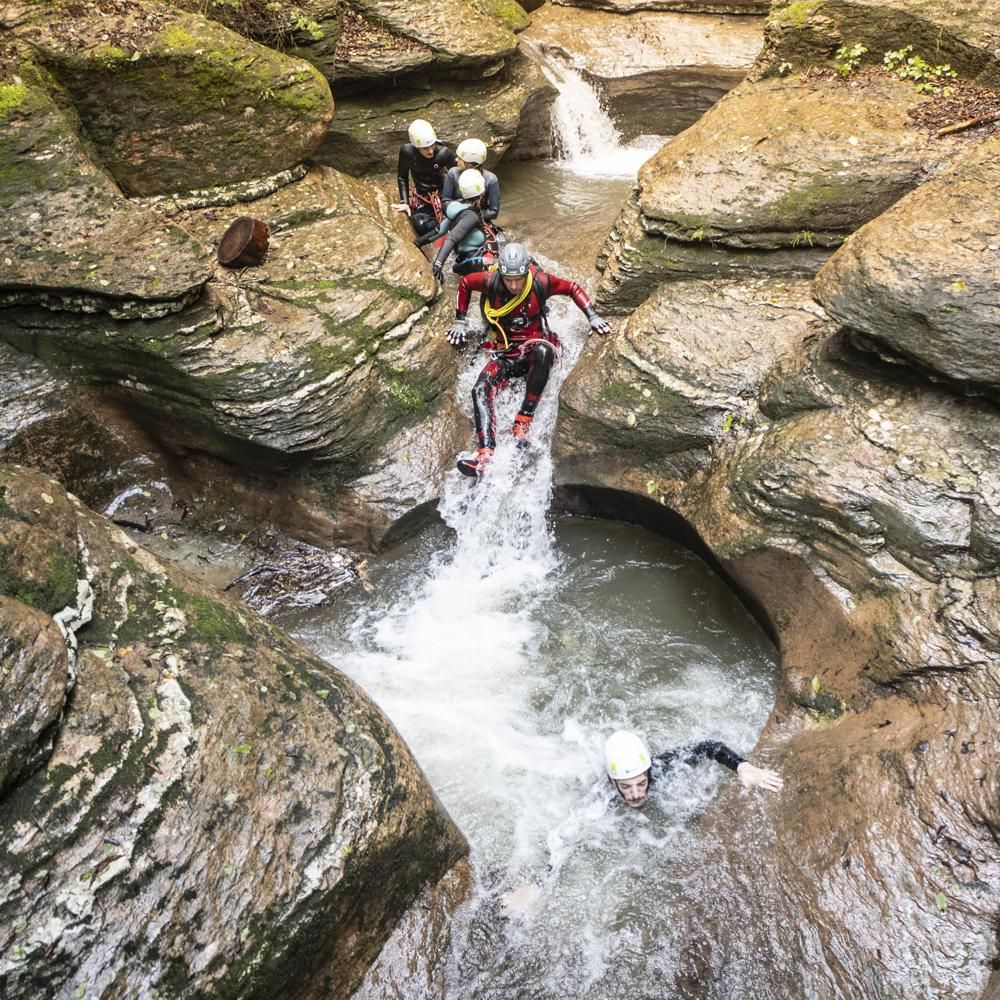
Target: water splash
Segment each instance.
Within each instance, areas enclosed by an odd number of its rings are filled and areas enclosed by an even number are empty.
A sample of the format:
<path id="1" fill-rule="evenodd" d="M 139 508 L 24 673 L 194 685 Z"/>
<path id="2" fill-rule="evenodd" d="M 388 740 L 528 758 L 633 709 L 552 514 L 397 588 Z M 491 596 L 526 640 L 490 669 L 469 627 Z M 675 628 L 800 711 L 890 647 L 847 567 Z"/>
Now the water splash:
<path id="1" fill-rule="evenodd" d="M 625 143 L 595 90 L 576 69 L 554 52 L 522 39 L 522 46 L 535 60 L 548 80 L 559 93 L 552 107 L 553 134 L 558 154 L 557 166 L 583 177 L 634 177 L 640 167 L 662 144 L 662 137 L 644 136 L 630 144 Z"/>

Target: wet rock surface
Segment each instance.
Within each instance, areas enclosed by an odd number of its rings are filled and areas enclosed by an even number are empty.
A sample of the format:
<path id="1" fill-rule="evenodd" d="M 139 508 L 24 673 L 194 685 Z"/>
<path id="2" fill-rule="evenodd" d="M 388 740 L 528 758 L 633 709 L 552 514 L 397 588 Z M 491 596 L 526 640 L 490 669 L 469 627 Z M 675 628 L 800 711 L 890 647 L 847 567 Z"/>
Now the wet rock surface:
<path id="1" fill-rule="evenodd" d="M 673 274 L 711 273 L 710 268 L 808 271 L 820 262 L 813 251 L 839 246 L 845 237 L 927 179 L 961 149 L 961 139 L 946 139 L 930 144 L 908 119 L 908 112 L 926 99 L 907 82 L 882 78 L 853 89 L 821 77 L 807 81 L 783 80 L 739 85 L 703 116 L 695 125 L 671 140 L 641 168 L 634 203 L 626 206 L 598 261 L 603 274 L 599 297 L 616 308 L 637 304 L 658 281 Z M 738 251 L 736 256 L 715 257 L 720 249 Z"/>
<path id="2" fill-rule="evenodd" d="M 763 22 L 756 18 L 732 18 L 647 12 L 640 18 L 602 11 L 577 9 L 552 4 L 535 13 L 521 40 L 547 53 L 563 57 L 598 88 L 619 131 L 629 139 L 641 133 L 672 135 L 687 127 L 744 77 L 760 48 Z"/>
<path id="3" fill-rule="evenodd" d="M 897 353 L 911 362 L 962 382 L 1000 389 L 1000 364 L 996 348 L 996 332 L 1000 327 L 1000 293 L 996 284 L 1000 266 L 1000 138 L 995 137 L 975 146 L 948 170 L 925 184 L 857 233 L 818 274 L 816 294 L 832 316 L 847 327 L 874 340 L 880 349 Z"/>
<path id="4" fill-rule="evenodd" d="M 62 993 L 84 983 L 90 991 L 139 995 L 173 991 L 265 997 L 294 988 L 302 996 L 347 996 L 421 886 L 440 877 L 466 849 L 394 730 L 370 701 L 341 674 L 248 612 L 150 555 L 39 474 L 6 466 L 0 474 L 0 551 L 7 566 L 0 601 L 13 638 L 4 642 L 4 670 L 19 670 L 29 649 L 38 679 L 54 673 L 48 716 L 59 712 L 60 650 L 39 610 L 74 601 L 81 580 L 93 589 L 90 616 L 78 626 L 75 679 L 44 770 L 18 774 L 3 792 L 0 912 L 7 930 L 0 961 L 7 996 L 27 998 Z M 69 569 L 41 582 L 24 567 L 66 562 Z M 3 748 L 25 736 L 12 728 L 5 694 Z"/>
<path id="5" fill-rule="evenodd" d="M 321 140 L 334 110 L 327 81 L 311 65 L 245 39 L 215 22 L 151 0 L 104 0 L 86 6 L 69 2 L 34 4 L 35 15 L 14 33 L 13 40 L 28 61 L 43 64 L 81 121 L 100 163 L 128 195 L 152 195 L 238 182 L 282 171 L 305 160 Z"/>
<path id="6" fill-rule="evenodd" d="M 556 93 L 530 59 L 518 52 L 509 57 L 504 69 L 484 80 L 421 80 L 419 86 L 385 86 L 385 80 L 360 92 L 338 95 L 337 113 L 316 159 L 353 175 L 382 174 L 395 169 L 401 144 L 407 142 L 407 127 L 418 117 L 432 122 L 440 139 L 454 148 L 470 135 L 482 139 L 489 147 L 491 164 L 517 140 L 525 124 L 518 155 L 525 158 L 551 152 L 551 138 L 546 134 L 537 135 L 539 121 L 544 123 L 543 133 L 547 131 L 547 112 Z"/>

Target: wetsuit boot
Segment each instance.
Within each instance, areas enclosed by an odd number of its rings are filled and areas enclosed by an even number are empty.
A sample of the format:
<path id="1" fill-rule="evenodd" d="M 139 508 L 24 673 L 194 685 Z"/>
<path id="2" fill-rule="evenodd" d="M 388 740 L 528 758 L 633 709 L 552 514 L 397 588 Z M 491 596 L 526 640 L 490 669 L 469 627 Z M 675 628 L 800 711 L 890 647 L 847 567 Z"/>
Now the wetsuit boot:
<path id="1" fill-rule="evenodd" d="M 488 467 L 493 455 L 494 449 L 484 447 L 479 449 L 476 455 L 468 458 L 459 459 L 456 464 L 459 471 L 464 475 L 470 477 L 479 478 L 484 474 Z"/>
<path id="2" fill-rule="evenodd" d="M 515 416 L 512 432 L 516 445 L 520 448 L 526 448 L 529 444 L 530 429 L 533 420 L 533 416 L 520 413 Z"/>

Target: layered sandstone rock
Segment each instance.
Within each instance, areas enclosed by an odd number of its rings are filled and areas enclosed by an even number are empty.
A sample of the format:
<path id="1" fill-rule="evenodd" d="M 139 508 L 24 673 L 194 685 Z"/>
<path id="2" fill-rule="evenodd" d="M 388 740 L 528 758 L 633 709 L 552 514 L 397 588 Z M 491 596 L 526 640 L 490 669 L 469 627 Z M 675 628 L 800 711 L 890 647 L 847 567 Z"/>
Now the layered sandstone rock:
<path id="1" fill-rule="evenodd" d="M 933 65 L 947 64 L 965 77 L 993 87 L 1000 85 L 1000 58 L 995 41 L 996 11 L 988 4 L 957 5 L 944 0 L 832 0 L 784 0 L 772 7 L 765 33 L 765 44 L 754 70 L 754 76 L 774 75 L 785 62 L 797 73 L 817 64 L 828 64 L 838 47 L 862 45 L 868 50 L 864 60 L 880 64 L 885 52 L 912 46 L 914 53 Z"/>
<path id="2" fill-rule="evenodd" d="M 322 140 L 334 109 L 327 81 L 311 65 L 250 41 L 208 19 L 153 0 L 109 0 L 82 6 L 62 0 L 58 4 L 34 3 L 32 17 L 13 33 L 13 40 L 30 63 L 41 63 L 57 84 L 60 103 L 70 103 L 92 143 L 89 151 L 128 195 L 154 195 L 245 181 L 279 172 L 303 162 Z"/>
<path id="3" fill-rule="evenodd" d="M 1000 201 L 994 194 L 1000 187 L 1000 138 L 995 137 L 971 148 L 952 168 L 929 181 L 858 232 L 817 275 L 816 294 L 831 315 L 847 327 L 871 339 L 880 349 L 900 355 L 906 361 L 958 380 L 996 390 L 1000 385 L 1000 360 L 995 339 L 1000 325 Z"/>
<path id="4" fill-rule="evenodd" d="M 791 79 L 745 84 L 733 90 L 694 125 L 667 143 L 640 171 L 636 198 L 627 205 L 598 262 L 604 272 L 598 296 L 616 310 L 636 305 L 659 282 L 673 277 L 742 271 L 814 271 L 831 247 L 910 191 L 955 154 L 959 139 L 930 143 L 908 120 L 908 112 L 928 99 L 907 82 L 886 78 L 859 88 L 848 88 L 836 80 L 822 78 L 807 82 Z"/>
<path id="5" fill-rule="evenodd" d="M 248 612 L 145 552 L 42 475 L 6 466 L 0 473 L 0 615 L 5 623 L 4 670 L 37 690 L 29 712 L 27 684 L 0 701 L 0 764 L 4 769 L 0 911 L 7 933 L 0 959 L 5 996 L 31 998 L 75 990 L 135 996 L 173 991 L 264 997 L 294 991 L 297 996 L 347 997 L 420 887 L 441 877 L 467 849 L 399 737 L 374 705 L 340 673 Z M 55 639 L 52 611 L 67 635 Z"/>

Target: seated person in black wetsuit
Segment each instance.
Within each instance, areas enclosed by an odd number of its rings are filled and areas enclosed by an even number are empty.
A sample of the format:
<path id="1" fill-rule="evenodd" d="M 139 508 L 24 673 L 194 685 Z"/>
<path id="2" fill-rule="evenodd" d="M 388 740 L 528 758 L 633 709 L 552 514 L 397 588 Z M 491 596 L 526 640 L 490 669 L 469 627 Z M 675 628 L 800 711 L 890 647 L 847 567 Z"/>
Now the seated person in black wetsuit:
<path id="1" fill-rule="evenodd" d="M 605 742 L 605 762 L 608 776 L 627 805 L 634 808 L 641 807 L 645 802 L 650 786 L 673 766 L 679 763 L 691 765 L 707 759 L 712 759 L 736 772 L 741 782 L 748 787 L 758 787 L 777 792 L 783 787 L 783 779 L 775 772 L 754 766 L 719 741 L 705 741 L 668 751 L 651 758 L 648 749 L 640 737 L 627 731 L 617 731 Z"/>
<path id="2" fill-rule="evenodd" d="M 397 180 L 401 202 L 392 206 L 396 211 L 405 212 L 418 236 L 434 230 L 443 216 L 441 192 L 447 172 L 456 164 L 455 154 L 449 147 L 438 141 L 433 127 L 425 120 L 417 119 L 408 128 L 409 141 L 400 148 L 397 170 Z M 412 175 L 413 187 L 409 187 Z"/>
<path id="3" fill-rule="evenodd" d="M 449 170 L 443 185 L 441 197 L 443 205 L 446 210 L 450 202 L 459 198 L 459 179 L 464 170 L 477 169 L 483 177 L 485 190 L 481 213 L 484 220 L 491 223 L 497 218 L 500 208 L 500 188 L 498 179 L 494 173 L 483 168 L 487 153 L 486 145 L 479 139 L 465 139 L 456 149 L 457 165 Z"/>
<path id="4" fill-rule="evenodd" d="M 495 243 L 487 247 L 483 208 L 484 180 L 480 171 L 473 169 L 462 171 L 458 183 L 458 197 L 448 202 L 445 209 L 445 217 L 437 228 L 415 240 L 415 245 L 422 246 L 444 236 L 432 265 L 432 273 L 439 281 L 443 281 L 444 265 L 453 251 L 457 250 L 454 272 L 461 275 L 486 270 L 496 257 Z"/>

